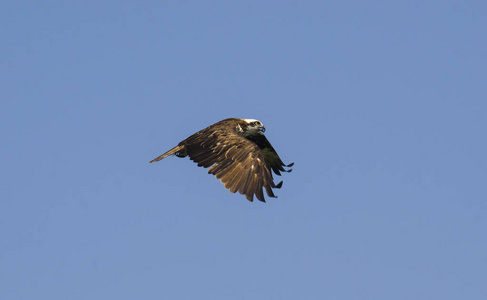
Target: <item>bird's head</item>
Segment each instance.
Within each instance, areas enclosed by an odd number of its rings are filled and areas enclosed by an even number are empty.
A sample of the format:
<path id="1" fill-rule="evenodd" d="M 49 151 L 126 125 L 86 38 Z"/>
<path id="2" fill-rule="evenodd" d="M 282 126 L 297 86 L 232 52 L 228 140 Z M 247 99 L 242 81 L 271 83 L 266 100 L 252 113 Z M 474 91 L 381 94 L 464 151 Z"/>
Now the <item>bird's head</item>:
<path id="1" fill-rule="evenodd" d="M 265 126 L 260 121 L 253 119 L 243 119 L 244 123 L 245 121 L 246 128 L 243 128 L 245 132 L 249 134 L 253 134 L 259 132 L 265 132 Z"/>

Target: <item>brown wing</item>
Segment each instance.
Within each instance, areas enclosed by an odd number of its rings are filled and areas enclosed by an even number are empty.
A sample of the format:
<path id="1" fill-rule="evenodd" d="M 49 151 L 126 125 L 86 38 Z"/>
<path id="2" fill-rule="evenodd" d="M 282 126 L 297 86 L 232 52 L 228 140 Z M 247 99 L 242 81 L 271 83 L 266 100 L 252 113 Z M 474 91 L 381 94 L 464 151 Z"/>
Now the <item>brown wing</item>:
<path id="1" fill-rule="evenodd" d="M 271 172 L 258 146 L 252 142 L 241 136 L 236 132 L 227 128 L 211 128 L 211 127 L 196 133 L 180 143 L 185 146 L 188 157 L 200 166 L 206 168 L 211 167 L 208 172 L 216 176 L 230 192 L 244 194 L 249 201 L 253 201 L 254 193 L 258 200 L 265 202 L 263 188 L 265 188 L 266 192 L 269 197 L 276 197 L 271 188 L 280 188 L 282 183 L 275 185 L 272 178 Z"/>
<path id="2" fill-rule="evenodd" d="M 281 175 L 280 171 L 285 172 L 291 172 L 292 169 L 287 170 L 283 167 L 290 167 L 294 165 L 294 163 L 287 165 L 284 164 L 270 143 L 265 136 L 265 135 L 260 132 L 256 133 L 256 134 L 246 137 L 253 142 L 258 146 L 261 151 L 265 161 L 270 169 L 271 168 L 274 173 L 278 175 Z"/>

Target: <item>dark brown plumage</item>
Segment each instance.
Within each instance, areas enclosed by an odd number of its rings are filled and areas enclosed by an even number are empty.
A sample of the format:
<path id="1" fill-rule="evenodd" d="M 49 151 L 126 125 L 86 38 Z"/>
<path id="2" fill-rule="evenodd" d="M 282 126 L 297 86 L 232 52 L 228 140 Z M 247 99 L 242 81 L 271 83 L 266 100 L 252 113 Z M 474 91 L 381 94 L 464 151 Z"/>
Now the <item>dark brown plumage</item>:
<path id="1" fill-rule="evenodd" d="M 246 196 L 249 201 L 253 201 L 254 193 L 258 200 L 265 202 L 263 188 L 269 197 L 276 197 L 271 189 L 282 187 L 282 181 L 276 185 L 273 181 L 272 171 L 279 176 L 283 172 L 291 172 L 292 169 L 287 170 L 283 167 L 290 167 L 294 164 L 285 165 L 281 160 L 263 133 L 266 129 L 259 120 L 230 118 L 223 120 L 197 132 L 181 142 L 175 147 L 150 162 L 155 162 L 173 154 L 181 158 L 187 156 L 201 167 L 210 168 L 208 173 L 215 175 L 231 193 L 238 192 Z"/>

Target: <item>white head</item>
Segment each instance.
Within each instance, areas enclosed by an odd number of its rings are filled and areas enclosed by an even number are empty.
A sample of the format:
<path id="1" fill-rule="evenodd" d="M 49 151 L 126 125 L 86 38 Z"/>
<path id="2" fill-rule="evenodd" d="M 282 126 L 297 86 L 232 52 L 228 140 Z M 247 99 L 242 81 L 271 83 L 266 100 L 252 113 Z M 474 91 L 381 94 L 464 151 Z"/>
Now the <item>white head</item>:
<path id="1" fill-rule="evenodd" d="M 261 122 L 255 119 L 242 119 L 248 123 L 250 123 L 259 122 L 259 123 Z"/>
<path id="2" fill-rule="evenodd" d="M 259 121 L 255 119 L 243 119 L 247 124 L 246 128 L 244 128 L 245 135 L 254 134 L 258 132 L 265 132 L 265 128 L 263 124 Z"/>

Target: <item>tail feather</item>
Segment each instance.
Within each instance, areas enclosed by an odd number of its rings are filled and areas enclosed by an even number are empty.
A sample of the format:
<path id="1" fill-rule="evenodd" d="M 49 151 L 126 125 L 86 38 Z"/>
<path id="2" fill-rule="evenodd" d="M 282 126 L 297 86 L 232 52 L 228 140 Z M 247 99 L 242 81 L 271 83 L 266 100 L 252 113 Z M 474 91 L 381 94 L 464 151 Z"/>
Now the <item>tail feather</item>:
<path id="1" fill-rule="evenodd" d="M 179 145 L 171 149 L 163 154 L 152 160 L 149 162 L 151 163 L 159 161 L 171 155 L 175 154 L 180 151 L 183 150 L 183 146 L 179 146 Z"/>

